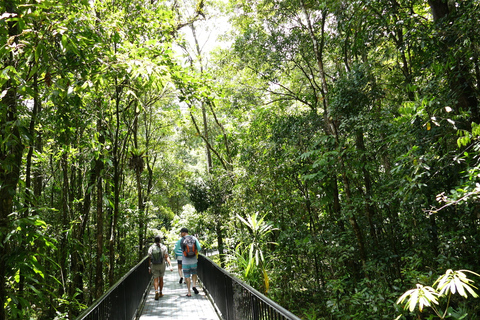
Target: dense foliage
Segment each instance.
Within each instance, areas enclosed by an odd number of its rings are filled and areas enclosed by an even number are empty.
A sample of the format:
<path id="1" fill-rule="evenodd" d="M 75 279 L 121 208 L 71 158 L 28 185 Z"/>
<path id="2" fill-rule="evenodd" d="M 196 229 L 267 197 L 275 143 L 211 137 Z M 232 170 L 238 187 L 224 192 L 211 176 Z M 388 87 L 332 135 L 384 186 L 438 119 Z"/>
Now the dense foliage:
<path id="1" fill-rule="evenodd" d="M 186 226 L 199 236 L 205 247 L 218 249 L 220 264 L 304 319 L 410 319 L 419 309 L 404 310 L 395 302 L 418 283 L 427 287 L 448 270 L 471 270 L 474 282 L 480 263 L 479 151 L 480 97 L 480 1 L 408 0 L 262 0 L 198 1 L 192 0 L 66 1 L 4 0 L 0 6 L 0 319 L 72 319 L 142 258 L 153 235 L 161 232 L 168 241 L 175 241 L 180 227 Z M 453 317 L 480 318 L 480 309 L 476 299 L 448 297 Z M 209 31 L 219 31 L 227 16 L 230 26 L 223 36 L 229 45 L 218 49 L 204 43 Z M 437 315 L 426 307 L 416 318 L 425 319 Z"/>

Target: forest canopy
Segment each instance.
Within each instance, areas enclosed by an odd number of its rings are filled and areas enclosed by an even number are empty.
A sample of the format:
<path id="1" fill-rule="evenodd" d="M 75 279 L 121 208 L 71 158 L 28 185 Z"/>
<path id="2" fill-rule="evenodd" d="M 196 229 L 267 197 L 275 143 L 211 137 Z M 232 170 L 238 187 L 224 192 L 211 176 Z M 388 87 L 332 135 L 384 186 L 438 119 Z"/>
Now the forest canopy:
<path id="1" fill-rule="evenodd" d="M 431 319 L 440 315 L 429 308 L 403 308 L 395 302 L 422 291 L 406 291 L 463 276 L 464 269 L 477 284 L 480 261 L 480 143 L 480 1 L 430 0 L 155 0 L 77 1 L 5 0 L 0 3 L 0 319 L 73 319 L 143 258 L 155 235 L 161 234 L 167 244 L 175 241 L 182 226 L 197 234 L 203 247 L 218 250 L 217 263 L 303 319 Z M 480 306 L 473 296 L 449 297 L 450 318 L 480 318 Z"/>

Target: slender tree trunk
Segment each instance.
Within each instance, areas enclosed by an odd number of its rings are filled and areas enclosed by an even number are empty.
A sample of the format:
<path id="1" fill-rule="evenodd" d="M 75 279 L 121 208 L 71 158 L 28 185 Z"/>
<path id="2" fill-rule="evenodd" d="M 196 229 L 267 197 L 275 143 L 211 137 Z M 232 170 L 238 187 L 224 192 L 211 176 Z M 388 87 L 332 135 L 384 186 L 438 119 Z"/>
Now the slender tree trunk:
<path id="1" fill-rule="evenodd" d="M 78 197 L 85 199 L 79 206 L 78 211 L 80 214 L 80 222 L 74 229 L 73 236 L 77 241 L 79 243 L 83 243 L 87 224 L 91 207 L 91 191 L 95 183 L 95 173 L 93 169 L 87 176 L 88 177 L 85 194 L 83 191 L 83 180 L 78 181 Z M 84 281 L 83 277 L 85 272 L 81 257 L 79 250 L 72 250 L 72 256 L 71 263 L 72 281 L 70 289 L 70 296 L 74 295 L 77 289 L 81 289 L 77 297 L 77 301 L 84 301 L 83 289 L 84 285 Z"/>
<path id="2" fill-rule="evenodd" d="M 309 35 L 312 41 L 313 49 L 316 58 L 316 62 L 318 67 L 322 85 L 321 89 L 323 97 L 324 116 L 327 124 L 331 121 L 328 120 L 328 101 L 327 97 L 328 93 L 328 88 L 324 66 L 323 59 L 324 36 L 326 19 L 327 15 L 326 12 L 322 12 L 322 24 L 320 41 L 318 41 L 314 28 L 313 28 L 310 15 L 303 0 L 301 0 L 301 5 L 306 18 Z"/>
<path id="3" fill-rule="evenodd" d="M 61 237 L 59 255 L 60 253 L 59 261 L 62 278 L 63 293 L 66 293 L 66 288 L 67 278 L 68 278 L 66 265 L 67 255 L 67 231 L 69 227 L 68 222 L 68 197 L 69 188 L 68 169 L 68 154 L 65 150 L 61 158 L 62 178 L 62 216 Z"/>
<path id="4" fill-rule="evenodd" d="M 216 223 L 216 227 L 217 243 L 220 258 L 221 266 L 223 269 L 225 267 L 225 263 L 224 248 L 222 232 L 221 227 L 222 226 L 221 223 L 220 219 L 218 218 Z"/>
<path id="5" fill-rule="evenodd" d="M 115 231 L 113 229 L 114 219 L 114 213 L 113 215 L 114 209 L 110 206 L 106 206 L 104 213 L 104 217 L 108 219 L 107 226 L 105 229 L 106 234 L 105 237 L 108 241 L 105 245 L 109 249 L 107 250 L 108 254 L 109 262 L 107 266 L 107 276 L 105 277 L 105 281 L 107 288 L 111 287 L 114 283 L 115 252 L 115 241 L 112 245 L 112 238 L 115 236 L 111 233 Z M 104 195 L 108 195 L 108 196 L 112 194 L 111 188 L 111 184 L 105 182 L 104 189 Z"/>
<path id="6" fill-rule="evenodd" d="M 103 164 L 97 163 L 97 169 L 96 198 L 96 221 L 97 219 L 96 238 L 97 249 L 96 254 L 96 269 L 95 274 L 96 294 L 96 298 L 98 298 L 102 295 L 103 291 L 103 265 L 102 261 L 103 251 L 103 227 L 104 223 L 103 208 L 103 180 L 99 174 L 102 168 Z M 101 162 L 101 160 L 97 160 L 97 162 Z"/>
<path id="7" fill-rule="evenodd" d="M 326 77 L 327 79 L 326 73 L 324 68 L 323 57 L 325 26 L 327 15 L 327 11 L 322 11 L 322 22 L 320 41 L 318 40 L 311 22 L 311 18 L 306 6 L 304 0 L 301 0 L 301 5 L 306 19 L 308 32 L 312 41 L 313 52 L 314 52 L 322 84 L 323 103 L 324 113 L 324 118 L 326 126 L 326 134 L 329 134 L 335 137 L 337 145 L 339 145 L 337 129 L 337 125 L 334 119 L 330 119 L 330 116 L 328 112 L 329 105 L 328 100 L 328 87 Z M 356 236 L 361 262 L 365 266 L 366 262 L 366 258 L 364 242 L 361 230 L 356 218 L 355 214 L 352 212 L 348 214 L 348 219 L 353 230 Z M 350 185 L 345 166 L 342 157 L 340 157 L 340 162 L 342 169 L 342 174 L 346 196 L 346 201 L 351 202 L 351 196 Z"/>
<path id="8" fill-rule="evenodd" d="M 200 68 L 200 72 L 203 73 L 203 66 L 201 49 L 199 45 L 195 27 L 193 23 L 192 22 L 191 27 L 191 28 L 196 47 L 197 54 L 197 58 L 199 62 Z M 201 105 L 203 124 L 203 134 L 206 140 L 210 142 L 209 137 L 208 126 L 206 108 L 204 101 L 203 103 L 202 101 Z M 211 173 L 212 167 L 212 161 L 211 152 L 208 144 L 205 145 L 205 149 L 207 168 L 207 172 Z"/>
<path id="9" fill-rule="evenodd" d="M 134 172 L 135 176 L 137 191 L 137 205 L 139 218 L 138 221 L 139 228 L 138 229 L 138 260 L 140 261 L 144 255 L 145 233 L 146 228 L 145 219 L 145 207 L 143 195 L 143 189 L 142 184 L 141 177 L 144 167 L 143 155 L 140 151 L 138 145 L 138 121 L 139 113 L 135 107 L 135 115 L 133 129 L 133 136 L 135 151 L 130 154 L 130 164 L 131 168 Z"/>
<path id="10" fill-rule="evenodd" d="M 120 110 L 121 94 L 124 86 L 118 84 L 118 80 L 115 76 L 115 112 L 116 120 L 113 153 L 113 189 L 114 197 L 113 216 L 110 230 L 109 249 L 110 253 L 109 278 L 110 283 L 113 284 L 114 281 L 115 259 L 116 228 L 117 229 L 119 213 L 121 169 L 121 156 L 120 127 L 120 116 L 121 112 Z M 115 53 L 118 45 L 114 43 Z"/>
<path id="11" fill-rule="evenodd" d="M 313 240 L 317 237 L 317 232 L 316 228 L 317 218 L 312 207 L 308 188 L 307 183 L 305 183 L 304 192 L 305 202 L 306 208 L 309 216 L 310 228 L 310 232 Z M 319 285 L 321 285 L 321 277 L 319 256 L 315 254 L 312 256 L 314 257 L 315 275 L 315 282 Z"/>
<path id="12" fill-rule="evenodd" d="M 30 135 L 32 140 L 29 145 L 26 162 L 25 185 L 26 201 L 27 199 L 26 207 L 30 208 L 33 207 L 34 203 L 35 194 L 32 194 L 32 162 L 33 152 L 37 143 L 36 144 L 36 140 L 37 133 L 35 128 L 37 117 L 41 107 L 40 104 L 38 84 L 38 75 L 36 72 L 33 77 L 34 103 L 29 128 Z M 28 215 L 28 210 L 25 210 L 25 216 Z"/>
<path id="13" fill-rule="evenodd" d="M 205 139 L 209 141 L 209 136 L 207 118 L 206 112 L 205 103 L 202 103 L 202 108 L 203 126 L 203 130 L 205 138 Z M 210 149 L 207 143 L 205 147 L 206 152 L 207 172 L 211 172 L 212 170 L 212 159 Z"/>
<path id="14" fill-rule="evenodd" d="M 9 250 L 9 244 L 5 241 L 5 237 L 9 232 L 9 216 L 12 212 L 13 202 L 20 176 L 21 161 L 23 153 L 24 147 L 18 126 L 17 94 L 16 85 L 11 78 L 5 84 L 0 91 L 7 93 L 1 98 L 0 117 L 0 222 L 0 319 L 6 319 L 6 313 L 5 306 L 7 294 L 5 281 L 6 279 L 7 261 Z M 12 53 L 9 53 L 2 62 L 5 66 L 9 66 L 16 69 L 15 59 Z M 18 35 L 17 22 L 8 22 L 8 36 Z M 5 0 L 5 6 L 6 12 L 15 13 L 16 9 L 15 1 L 11 0 Z"/>
<path id="15" fill-rule="evenodd" d="M 353 230 L 356 237 L 358 247 L 360 256 L 360 260 L 362 261 L 363 268 L 366 264 L 366 253 L 363 236 L 360 226 L 358 224 L 356 216 L 354 212 L 348 212 L 348 220 Z M 342 175 L 346 197 L 347 204 L 351 207 L 351 199 L 352 199 L 349 179 L 348 178 L 345 167 L 342 159 L 341 163 L 342 169 Z"/>
<path id="16" fill-rule="evenodd" d="M 95 297 L 98 298 L 102 295 L 103 291 L 104 282 L 103 277 L 103 265 L 102 261 L 104 241 L 103 237 L 104 229 L 103 199 L 103 186 L 102 171 L 104 167 L 102 159 L 98 157 L 95 164 L 96 190 L 96 226 L 97 224 L 96 233 L 96 244 L 97 248 L 96 252 L 95 271 Z M 98 120 L 97 125 L 97 130 L 102 133 L 99 138 L 99 142 L 103 145 L 105 139 L 103 135 L 103 131 L 101 123 L 102 120 Z"/>
<path id="17" fill-rule="evenodd" d="M 331 184 L 332 188 L 331 188 L 333 195 L 333 212 L 336 219 L 339 227 L 342 232 L 345 231 L 345 227 L 343 218 L 341 216 L 341 206 L 339 193 L 338 186 L 338 181 L 336 176 L 332 175 L 331 180 Z"/>
<path id="18" fill-rule="evenodd" d="M 135 175 L 137 186 L 137 192 L 138 204 L 137 204 L 139 212 L 139 228 L 138 232 L 139 238 L 139 246 L 138 259 L 141 260 L 144 255 L 143 248 L 145 241 L 144 237 L 145 223 L 145 207 L 143 197 L 141 178 L 141 171 L 139 170 L 135 170 Z"/>
<path id="19" fill-rule="evenodd" d="M 365 205 L 365 209 L 370 229 L 370 233 L 373 239 L 375 247 L 378 247 L 378 241 L 377 232 L 374 224 L 374 220 L 375 210 L 372 204 L 371 194 L 373 194 L 371 181 L 370 174 L 368 170 L 365 165 L 367 160 L 365 155 L 366 151 L 363 134 L 363 131 L 359 130 L 356 134 L 356 145 L 357 149 L 361 154 L 361 163 L 365 189 L 365 192 L 362 191 L 364 197 Z"/>
<path id="20" fill-rule="evenodd" d="M 32 163 L 33 151 L 35 147 L 35 140 L 36 134 L 35 127 L 38 111 L 40 108 L 40 101 L 38 95 L 38 76 L 36 72 L 33 77 L 34 103 L 29 129 L 31 139 L 27 153 L 25 175 L 25 209 L 23 215 L 24 218 L 28 217 L 30 211 L 33 210 L 35 199 L 35 195 L 32 191 Z M 21 272 L 20 274 L 19 289 L 20 295 L 24 295 L 24 282 L 25 278 Z M 22 309 L 22 306 L 19 302 L 18 309 Z"/>
<path id="21" fill-rule="evenodd" d="M 113 214 L 110 232 L 109 247 L 110 256 L 109 275 L 109 281 L 111 285 L 114 283 L 115 257 L 115 251 L 116 233 L 117 229 L 119 212 L 120 194 L 120 161 L 118 153 L 118 142 L 115 142 L 116 146 L 114 148 L 114 158 L 113 162 L 114 170 L 113 182 L 114 194 L 114 201 Z M 118 139 L 118 135 L 116 139 Z"/>
<path id="22" fill-rule="evenodd" d="M 358 224 L 355 212 L 351 211 L 352 205 L 352 199 L 350 182 L 347 174 L 346 165 L 344 160 L 342 156 L 339 156 L 339 160 L 341 173 L 343 181 L 347 206 L 349 212 L 347 213 L 349 222 L 353 230 L 356 237 L 358 247 L 360 256 L 360 260 L 362 261 L 362 266 L 365 267 L 366 265 L 366 254 L 365 245 L 361 228 Z M 332 125 L 337 146 L 339 146 L 339 135 L 334 125 Z"/>

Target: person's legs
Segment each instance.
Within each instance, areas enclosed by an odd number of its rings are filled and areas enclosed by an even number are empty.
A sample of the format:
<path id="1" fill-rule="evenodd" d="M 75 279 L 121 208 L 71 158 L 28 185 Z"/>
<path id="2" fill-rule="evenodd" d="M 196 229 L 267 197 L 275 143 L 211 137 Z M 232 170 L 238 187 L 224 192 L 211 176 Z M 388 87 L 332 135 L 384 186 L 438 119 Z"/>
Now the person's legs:
<path id="1" fill-rule="evenodd" d="M 162 294 L 163 284 L 163 279 L 165 268 L 165 264 L 153 264 L 152 267 L 152 271 L 154 279 L 155 296 L 155 300 L 159 300 L 157 299 L 164 294 Z"/>
<path id="2" fill-rule="evenodd" d="M 167 264 L 163 263 L 159 266 L 159 297 L 162 297 L 163 295 L 163 289 L 164 283 L 163 279 L 165 272 L 166 265 Z"/>
<path id="3" fill-rule="evenodd" d="M 182 260 L 177 259 L 177 263 L 178 273 L 180 278 L 179 283 L 181 284 L 183 281 L 183 277 L 182 264 Z M 180 257 L 179 257 L 180 259 L 182 258 Z"/>
<path id="4" fill-rule="evenodd" d="M 155 278 L 154 279 L 154 284 L 155 292 L 158 292 L 159 282 L 159 278 L 157 277 Z"/>
<path id="5" fill-rule="evenodd" d="M 193 283 L 193 287 L 192 288 L 196 295 L 197 294 L 199 293 L 196 287 L 197 281 L 197 269 L 195 265 L 195 268 L 193 268 L 190 270 Z"/>
<path id="6" fill-rule="evenodd" d="M 159 296 L 158 288 L 159 286 L 159 279 L 160 278 L 156 277 L 155 276 L 154 281 L 155 296 L 155 300 L 158 300 Z"/>
<path id="7" fill-rule="evenodd" d="M 163 292 L 164 281 L 163 277 L 159 277 L 159 296 L 162 297 L 163 295 L 162 290 Z"/>
<path id="8" fill-rule="evenodd" d="M 189 267 L 184 265 L 183 268 L 183 274 L 185 278 L 185 282 L 187 286 L 187 296 L 191 296 L 191 276 Z"/>
<path id="9" fill-rule="evenodd" d="M 185 282 L 187 286 L 187 295 L 190 296 L 191 294 L 191 278 L 189 277 L 185 277 Z"/>

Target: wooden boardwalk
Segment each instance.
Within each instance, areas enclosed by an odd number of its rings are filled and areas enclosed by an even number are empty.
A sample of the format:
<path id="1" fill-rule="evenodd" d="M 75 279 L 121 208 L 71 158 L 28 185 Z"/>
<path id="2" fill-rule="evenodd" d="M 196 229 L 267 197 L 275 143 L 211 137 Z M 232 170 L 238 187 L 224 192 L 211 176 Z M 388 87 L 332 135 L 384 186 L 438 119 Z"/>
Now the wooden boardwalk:
<path id="1" fill-rule="evenodd" d="M 139 320 L 168 319 L 177 320 L 187 320 L 191 319 L 202 320 L 222 320 L 217 313 L 211 301 L 204 291 L 201 283 L 197 282 L 198 295 L 194 294 L 192 289 L 192 297 L 186 297 L 187 287 L 185 283 L 179 284 L 179 279 L 176 261 L 172 263 L 173 269 L 172 273 L 168 268 L 165 272 L 164 281 L 163 296 L 157 300 L 154 299 L 155 292 L 152 280 L 148 295 L 146 298 Z"/>

